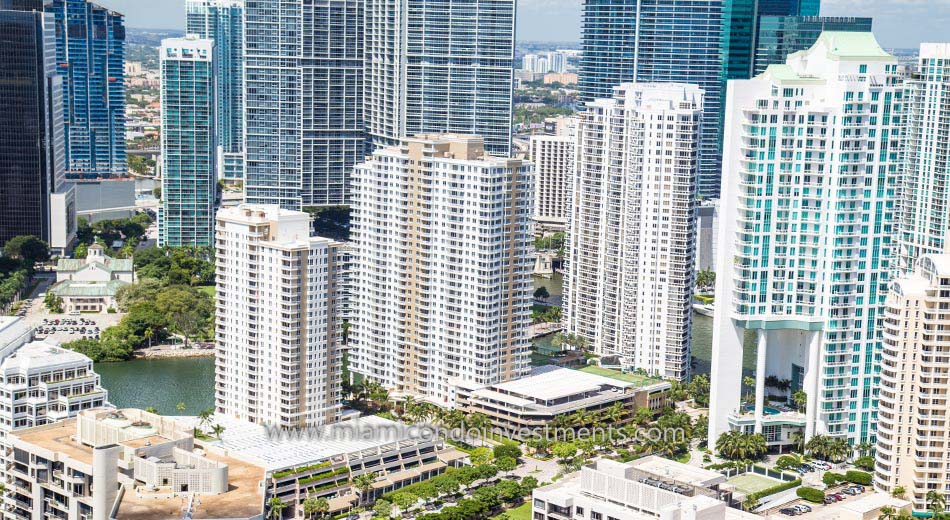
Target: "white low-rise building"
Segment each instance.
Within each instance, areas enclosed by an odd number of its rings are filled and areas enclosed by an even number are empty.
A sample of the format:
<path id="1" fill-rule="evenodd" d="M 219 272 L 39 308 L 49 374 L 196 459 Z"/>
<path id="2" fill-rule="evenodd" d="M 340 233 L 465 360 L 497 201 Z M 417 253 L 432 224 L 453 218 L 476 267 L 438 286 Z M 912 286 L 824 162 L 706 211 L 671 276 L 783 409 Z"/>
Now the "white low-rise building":
<path id="1" fill-rule="evenodd" d="M 263 468 L 231 457 L 215 447 L 198 446 L 189 431 L 173 419 L 134 409 L 115 410 L 99 409 L 85 411 L 75 418 L 17 432 L 11 438 L 12 456 L 8 462 L 8 474 L 4 518 L 23 519 L 53 518 L 67 520 L 106 520 L 116 518 L 155 519 L 164 518 L 200 518 L 263 519 Z"/>
<path id="2" fill-rule="evenodd" d="M 725 477 L 719 473 L 655 457 L 649 457 L 636 461 L 621 463 L 603 458 L 585 466 L 578 472 L 556 483 L 536 489 L 533 494 L 533 520 L 653 520 L 750 520 L 758 517 L 730 507 L 731 493 L 718 489 Z"/>
<path id="3" fill-rule="evenodd" d="M 135 282 L 135 278 L 132 259 L 118 259 L 107 256 L 104 251 L 104 247 L 99 244 L 89 246 L 86 259 L 60 259 L 57 266 L 57 283 L 48 290 L 62 299 L 63 312 L 106 312 L 109 308 L 116 309 L 115 296 L 121 287 Z"/>

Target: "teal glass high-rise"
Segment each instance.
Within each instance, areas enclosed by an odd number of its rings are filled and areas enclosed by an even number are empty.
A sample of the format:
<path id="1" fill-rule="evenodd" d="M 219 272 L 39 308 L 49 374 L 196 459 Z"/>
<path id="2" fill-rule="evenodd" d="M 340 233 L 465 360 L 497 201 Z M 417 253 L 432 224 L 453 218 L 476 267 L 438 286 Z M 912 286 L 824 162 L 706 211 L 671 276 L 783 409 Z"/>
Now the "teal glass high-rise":
<path id="1" fill-rule="evenodd" d="M 126 174 L 124 53 L 125 31 L 123 15 L 86 0 L 55 0 L 46 6 L 55 16 L 56 56 L 57 71 L 63 78 L 63 107 L 65 143 L 66 177 L 80 179 L 94 179 Z"/>
<path id="2" fill-rule="evenodd" d="M 759 16 L 753 64 L 753 75 L 761 74 L 772 64 L 782 64 L 790 54 L 810 48 L 817 40 L 823 31 L 852 32 L 872 32 L 872 18 L 850 17 L 774 16 Z"/>
<path id="3" fill-rule="evenodd" d="M 186 33 L 215 41 L 215 77 L 217 94 L 216 121 L 218 160 L 218 178 L 228 181 L 243 180 L 243 26 L 242 17 L 244 0 L 186 0 Z"/>
<path id="4" fill-rule="evenodd" d="M 721 105 L 723 88 L 721 47 L 723 42 L 725 0 L 585 0 L 582 17 L 581 58 L 579 70 L 579 88 L 583 102 L 611 97 L 613 87 L 625 82 L 674 82 L 696 84 L 705 92 L 699 156 L 699 176 L 698 191 L 700 196 L 715 197 L 719 193 L 721 152 Z"/>
<path id="5" fill-rule="evenodd" d="M 162 169 L 162 199 L 159 211 L 159 246 L 204 246 L 213 244 L 216 179 L 214 41 L 191 36 L 163 40 L 161 49 Z"/>

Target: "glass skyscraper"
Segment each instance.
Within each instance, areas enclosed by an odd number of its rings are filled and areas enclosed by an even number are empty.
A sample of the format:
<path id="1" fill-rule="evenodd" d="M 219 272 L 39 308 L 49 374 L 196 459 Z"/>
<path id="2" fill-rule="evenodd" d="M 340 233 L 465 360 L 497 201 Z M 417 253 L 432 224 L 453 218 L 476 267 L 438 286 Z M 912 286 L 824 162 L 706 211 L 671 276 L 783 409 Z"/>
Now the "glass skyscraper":
<path id="1" fill-rule="evenodd" d="M 582 17 L 581 58 L 579 70 L 579 87 L 583 101 L 612 97 L 612 87 L 629 82 L 672 82 L 696 84 L 704 90 L 704 112 L 701 133 L 699 179 L 699 196 L 718 196 L 720 180 L 720 132 L 723 64 L 722 49 L 726 0 L 585 0 Z"/>
<path id="2" fill-rule="evenodd" d="M 162 169 L 162 199 L 159 211 L 159 246 L 195 245 L 200 246 L 213 244 L 216 187 L 215 164 L 215 93 L 213 41 L 191 35 L 185 38 L 167 39 L 162 41 L 161 53 Z"/>
<path id="3" fill-rule="evenodd" d="M 492 155 L 509 156 L 511 136 L 515 14 L 515 0 L 445 0 L 437 3 L 420 0 L 366 0 L 366 87 L 365 111 L 367 131 L 375 146 L 396 145 L 401 137 L 431 132 L 476 134 L 483 137 L 485 149 Z"/>
<path id="4" fill-rule="evenodd" d="M 215 72 L 217 96 L 216 121 L 218 157 L 218 178 L 228 180 L 243 180 L 243 37 L 242 17 L 244 1 L 240 0 L 186 0 L 186 32 L 215 41 Z"/>
<path id="5" fill-rule="evenodd" d="M 70 178 L 104 178 L 126 174 L 124 53 L 125 39 L 125 28 L 122 14 L 106 9 L 86 0 L 54 0 L 51 9 L 55 16 L 56 58 L 57 71 L 63 78 L 63 107 L 65 138 L 66 175 Z"/>
<path id="6" fill-rule="evenodd" d="M 353 166 L 366 156 L 363 120 L 363 0 L 256 0 L 245 4 L 245 190 L 247 203 L 278 204 L 287 209 L 348 203 L 350 178 Z"/>
<path id="7" fill-rule="evenodd" d="M 753 75 L 762 74 L 770 64 L 783 64 L 789 54 L 811 48 L 823 31 L 862 32 L 872 32 L 872 18 L 841 17 L 792 16 L 759 16 L 753 70 Z"/>
<path id="8" fill-rule="evenodd" d="M 0 0 L 0 245 L 17 235 L 34 235 L 49 242 L 52 247 L 60 249 L 68 245 L 75 231 L 75 198 L 64 177 L 62 93 L 62 78 L 56 74 L 55 36 L 52 15 L 43 13 L 47 3 L 42 0 Z"/>

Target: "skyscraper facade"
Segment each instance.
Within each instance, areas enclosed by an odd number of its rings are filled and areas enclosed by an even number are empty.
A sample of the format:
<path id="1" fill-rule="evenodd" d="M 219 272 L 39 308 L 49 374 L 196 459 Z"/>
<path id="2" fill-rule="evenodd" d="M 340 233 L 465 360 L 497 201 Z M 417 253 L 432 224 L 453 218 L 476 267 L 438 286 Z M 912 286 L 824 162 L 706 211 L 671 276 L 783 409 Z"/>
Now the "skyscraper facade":
<path id="1" fill-rule="evenodd" d="M 245 74 L 244 93 L 245 115 L 245 198 L 250 203 L 276 204 L 293 210 L 308 206 L 349 204 L 349 184 L 353 166 L 365 157 L 363 110 L 363 2 L 359 0 L 331 0 L 316 2 L 305 0 L 260 0 L 245 3 Z"/>
<path id="2" fill-rule="evenodd" d="M 711 380 L 710 445 L 729 428 L 764 434 L 769 446 L 793 445 L 792 432 L 803 429 L 806 441 L 816 434 L 839 436 L 855 443 L 873 442 L 877 417 L 881 319 L 885 295 L 897 252 L 896 236 L 902 99 L 901 78 L 896 59 L 882 50 L 870 33 L 824 32 L 811 49 L 790 55 L 786 64 L 770 66 L 762 76 L 729 82 L 726 107 L 723 196 L 720 200 L 720 251 L 718 255 Z M 750 412 L 740 405 L 743 340 L 745 330 L 755 331 L 757 338 L 755 403 Z M 769 376 L 788 381 L 788 388 L 780 391 L 787 402 L 798 389 L 808 394 L 804 415 L 791 410 L 778 415 L 766 410 L 766 381 Z"/>
<path id="3" fill-rule="evenodd" d="M 341 408 L 342 349 L 339 340 L 340 326 L 337 311 L 341 243 L 310 235 L 310 217 L 307 213 L 282 209 L 277 206 L 244 205 L 218 211 L 216 234 L 217 307 L 216 314 L 216 409 L 218 413 L 257 423 L 281 428 L 322 426 L 339 420 Z"/>
<path id="4" fill-rule="evenodd" d="M 186 0 L 186 33 L 215 41 L 215 72 L 217 102 L 215 111 L 218 156 L 217 160 L 218 178 L 226 180 L 239 180 L 243 179 L 243 67 L 243 30 L 242 19 L 244 0 Z"/>
<path id="5" fill-rule="evenodd" d="M 56 44 L 53 14 L 43 13 L 48 3 L 41 0 L 0 0 L 0 245 L 17 235 L 34 235 L 49 242 L 52 248 L 62 250 L 71 242 L 76 230 L 75 191 L 65 181 L 65 167 L 62 101 L 62 78 L 56 74 Z"/>
<path id="6" fill-rule="evenodd" d="M 533 135 L 530 140 L 531 159 L 535 167 L 534 214 L 534 221 L 542 226 L 563 230 L 566 223 L 569 204 L 569 189 L 572 181 L 575 163 L 576 131 L 576 120 L 572 118 L 563 122 L 554 123 L 558 129 L 556 135 Z"/>
<path id="7" fill-rule="evenodd" d="M 354 192 L 353 239 L 356 245 L 354 262 L 353 307 L 356 317 L 350 338 L 350 369 L 393 390 L 450 406 L 455 403 L 457 382 L 487 385 L 516 379 L 529 372 L 529 330 L 532 294 L 531 209 L 533 172 L 529 163 L 487 155 L 481 137 L 457 135 L 425 135 L 405 139 L 399 146 L 379 149 L 356 169 Z"/>
<path id="8" fill-rule="evenodd" d="M 214 42 L 191 35 L 184 38 L 162 40 L 161 53 L 161 99 L 162 127 L 161 146 L 162 168 L 162 189 L 158 220 L 160 246 L 178 246 L 183 245 L 204 246 L 213 244 L 216 185 Z"/>
<path id="9" fill-rule="evenodd" d="M 923 43 L 920 48 L 919 67 L 905 83 L 906 120 L 904 158 L 904 183 L 901 207 L 900 266 L 903 272 L 910 273 L 920 255 L 950 253 L 950 161 L 950 150 L 945 127 L 950 110 L 950 44 Z"/>
<path id="10" fill-rule="evenodd" d="M 466 133 L 484 136 L 486 150 L 493 155 L 508 157 L 511 147 L 511 134 L 515 15 L 515 0 L 451 0 L 435 3 L 418 0 L 366 0 L 365 114 L 367 131 L 374 147 L 397 145 L 402 137 L 434 132 Z"/>
<path id="11" fill-rule="evenodd" d="M 847 17 L 759 16 L 754 55 L 753 75 L 761 74 L 770 64 L 783 64 L 788 55 L 807 49 L 813 45 L 823 31 L 851 32 L 872 32 L 872 18 Z"/>
<path id="12" fill-rule="evenodd" d="M 945 332 L 950 329 L 950 255 L 925 254 L 918 259 L 915 272 L 894 281 L 887 297 L 883 326 L 883 347 L 881 357 L 880 404 L 874 485 L 879 490 L 890 494 L 900 487 L 917 512 L 924 513 L 931 509 L 929 493 L 934 492 L 945 501 L 950 499 L 950 462 L 950 431 L 947 427 L 947 396 L 950 391 L 947 369 L 950 364 L 950 337 Z"/>
<path id="13" fill-rule="evenodd" d="M 695 219 L 701 118 L 703 113 L 703 91 L 693 84 L 623 84 L 614 89 L 614 98 L 589 102 L 578 123 L 576 170 L 571 185 L 565 301 L 566 331 L 584 337 L 597 355 L 618 357 L 623 367 L 643 369 L 651 374 L 684 381 L 689 372 L 692 315 L 691 302 L 695 276 Z"/>
<path id="14" fill-rule="evenodd" d="M 721 52 L 723 37 L 726 0 L 585 0 L 582 15 L 581 58 L 579 68 L 579 87 L 582 101 L 589 102 L 599 98 L 611 98 L 613 87 L 626 82 L 674 82 L 698 85 L 704 92 L 704 114 L 701 131 L 698 195 L 712 197 L 718 195 L 720 184 L 720 133 L 723 63 Z"/>
<path id="15" fill-rule="evenodd" d="M 66 177 L 79 179 L 112 177 L 127 174 L 125 134 L 125 83 L 124 79 L 125 31 L 123 15 L 100 6 L 88 0 L 54 0 L 51 9 L 55 16 L 56 58 L 57 72 L 63 77 L 63 109 L 65 142 Z"/>
<path id="16" fill-rule="evenodd" d="M 820 6 L 820 0 L 757 0 L 757 13 L 762 16 L 792 16 L 815 17 L 819 16 Z"/>

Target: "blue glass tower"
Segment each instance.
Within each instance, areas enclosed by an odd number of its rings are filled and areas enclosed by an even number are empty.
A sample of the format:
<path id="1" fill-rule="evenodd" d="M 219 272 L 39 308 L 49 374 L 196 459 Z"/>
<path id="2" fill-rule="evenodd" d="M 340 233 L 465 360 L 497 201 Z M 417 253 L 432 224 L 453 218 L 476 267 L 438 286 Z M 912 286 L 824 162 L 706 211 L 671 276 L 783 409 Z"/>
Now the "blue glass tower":
<path id="1" fill-rule="evenodd" d="M 63 77 L 63 106 L 65 139 L 66 175 L 70 178 L 105 178 L 126 173 L 124 56 L 125 34 L 123 15 L 99 6 L 87 0 L 54 0 L 50 8 L 55 15 L 56 59 L 57 72 Z"/>
<path id="2" fill-rule="evenodd" d="M 216 179 L 214 47 L 214 41 L 190 37 L 163 40 L 161 49 L 162 167 L 162 199 L 159 211 L 159 246 L 193 245 L 198 246 L 211 245 L 213 240 Z"/>
<path id="3" fill-rule="evenodd" d="M 215 74 L 217 89 L 216 121 L 218 157 L 218 178 L 226 180 L 243 180 L 243 37 L 242 17 L 244 1 L 240 0 L 186 0 L 186 32 L 215 41 Z"/>
<path id="4" fill-rule="evenodd" d="M 723 41 L 725 0 L 585 0 L 582 17 L 582 55 L 579 70 L 579 87 L 583 101 L 611 97 L 613 87 L 624 82 L 679 82 L 699 85 L 705 91 L 699 162 L 699 196 L 718 196 L 720 180 L 721 145 L 720 132 L 723 64 L 721 49 Z"/>

